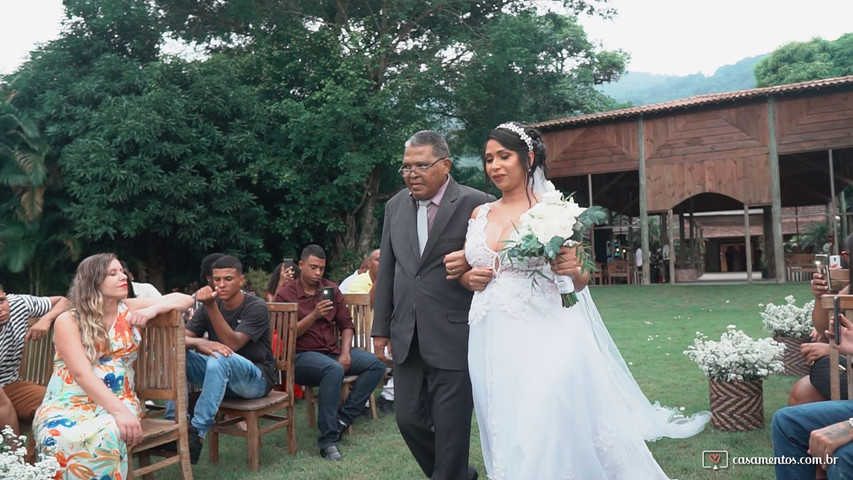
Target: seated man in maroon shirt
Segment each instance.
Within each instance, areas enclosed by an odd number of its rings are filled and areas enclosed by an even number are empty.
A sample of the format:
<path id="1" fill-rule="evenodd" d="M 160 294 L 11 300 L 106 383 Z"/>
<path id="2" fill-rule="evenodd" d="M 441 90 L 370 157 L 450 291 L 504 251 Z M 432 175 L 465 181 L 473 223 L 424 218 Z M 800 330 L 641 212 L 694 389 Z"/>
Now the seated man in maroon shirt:
<path id="1" fill-rule="evenodd" d="M 342 294 L 335 284 L 323 277 L 326 264 L 325 253 L 321 246 L 311 244 L 304 249 L 298 264 L 300 273 L 299 279 L 280 287 L 275 296 L 275 302 L 293 302 L 298 304 L 298 319 L 295 364 L 295 383 L 318 387 L 318 425 L 320 432 L 318 444 L 322 458 L 331 461 L 341 461 L 342 457 L 338 445 L 342 433 L 365 408 L 365 403 L 380 381 L 385 371 L 385 365 L 373 354 L 357 349 L 351 349 L 354 327 Z M 344 374 L 359 375 L 343 405 L 338 406 Z M 333 292 L 331 300 L 323 298 L 323 288 L 331 288 Z"/>

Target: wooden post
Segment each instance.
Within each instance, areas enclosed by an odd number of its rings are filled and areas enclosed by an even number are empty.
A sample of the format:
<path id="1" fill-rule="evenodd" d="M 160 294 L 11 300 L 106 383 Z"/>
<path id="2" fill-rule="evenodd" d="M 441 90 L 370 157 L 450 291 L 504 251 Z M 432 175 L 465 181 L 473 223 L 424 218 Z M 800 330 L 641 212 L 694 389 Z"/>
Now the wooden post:
<path id="1" fill-rule="evenodd" d="M 639 168 L 639 201 L 641 232 L 642 264 L 642 282 L 645 286 L 650 284 L 650 273 L 651 271 L 649 263 L 650 258 L 649 251 L 649 235 L 648 218 L 646 198 L 647 194 L 645 166 L 645 155 L 644 126 L 643 119 L 641 116 L 638 120 L 638 146 Z"/>
<path id="2" fill-rule="evenodd" d="M 772 218 L 772 228 L 774 252 L 774 261 L 777 283 L 786 283 L 786 277 L 780 273 L 785 271 L 782 225 L 781 210 L 781 193 L 779 160 L 777 147 L 776 126 L 775 97 L 770 96 L 768 99 L 768 122 L 770 178 L 772 198 L 771 214 Z"/>
<path id="3" fill-rule="evenodd" d="M 749 212 L 749 207 L 745 202 L 744 207 L 745 240 L 746 265 L 747 269 L 747 278 L 749 284 L 753 283 L 752 266 L 752 253 Z"/>
<path id="4" fill-rule="evenodd" d="M 668 256 L 668 260 L 669 282 L 671 285 L 675 285 L 675 258 L 674 241 L 670 233 L 670 229 L 673 222 L 673 210 L 669 209 L 667 213 L 668 220 L 667 221 Z"/>
<path id="5" fill-rule="evenodd" d="M 833 236 L 832 251 L 829 253 L 838 255 L 840 251 L 839 244 L 837 223 L 835 220 L 838 210 L 836 202 L 836 197 L 834 176 L 833 155 L 833 149 L 829 149 L 828 154 L 830 189 L 831 195 L 830 212 L 829 219 L 830 223 L 828 225 Z"/>

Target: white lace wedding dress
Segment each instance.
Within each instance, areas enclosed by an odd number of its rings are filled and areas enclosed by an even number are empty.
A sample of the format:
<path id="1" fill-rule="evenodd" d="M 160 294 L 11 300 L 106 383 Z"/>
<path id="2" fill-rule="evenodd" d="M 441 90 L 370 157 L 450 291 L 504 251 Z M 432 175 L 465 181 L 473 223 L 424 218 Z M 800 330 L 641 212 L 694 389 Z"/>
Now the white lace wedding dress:
<path id="1" fill-rule="evenodd" d="M 480 207 L 477 218 L 469 221 L 465 257 L 473 267 L 495 267 L 495 276 L 484 291 L 475 293 L 470 311 L 469 366 L 484 458 L 489 477 L 493 480 L 569 479 L 586 480 L 651 480 L 667 478 L 650 453 L 644 441 L 662 437 L 685 438 L 700 432 L 711 416 L 707 411 L 685 419 L 677 410 L 650 404 L 636 383 L 607 331 L 587 289 L 578 294 L 579 302 L 571 308 L 562 308 L 558 291 L 552 281 L 540 279 L 534 289 L 529 273 L 535 268 L 551 276 L 550 267 L 503 259 L 487 246 L 485 230 L 490 205 Z"/>

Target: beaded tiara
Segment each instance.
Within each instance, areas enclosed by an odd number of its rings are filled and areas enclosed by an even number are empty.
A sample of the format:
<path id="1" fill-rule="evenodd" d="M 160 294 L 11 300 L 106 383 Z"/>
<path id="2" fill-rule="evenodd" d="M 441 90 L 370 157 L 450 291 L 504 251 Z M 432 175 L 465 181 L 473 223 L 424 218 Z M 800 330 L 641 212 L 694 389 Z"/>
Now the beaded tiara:
<path id="1" fill-rule="evenodd" d="M 517 134 L 526 144 L 529 150 L 533 152 L 533 142 L 530 136 L 525 132 L 523 127 L 517 125 L 512 123 L 503 123 L 496 127 L 496 129 L 506 129 L 511 131 Z"/>

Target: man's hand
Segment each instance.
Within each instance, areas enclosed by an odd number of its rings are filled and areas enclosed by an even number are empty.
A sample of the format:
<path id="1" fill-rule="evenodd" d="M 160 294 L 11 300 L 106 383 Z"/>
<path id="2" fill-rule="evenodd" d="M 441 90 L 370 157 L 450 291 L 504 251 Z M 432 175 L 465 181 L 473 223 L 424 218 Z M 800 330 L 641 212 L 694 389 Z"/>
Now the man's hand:
<path id="1" fill-rule="evenodd" d="M 485 267 L 478 267 L 470 270 L 468 274 L 468 283 L 472 291 L 483 291 L 494 276 L 494 272 L 493 269 Z"/>
<path id="2" fill-rule="evenodd" d="M 213 304 L 218 296 L 218 292 L 209 286 L 205 286 L 200 289 L 196 292 L 196 299 L 207 307 Z"/>
<path id="3" fill-rule="evenodd" d="M 36 340 L 45 337 L 48 333 L 52 324 L 51 319 L 43 317 L 41 317 L 34 325 L 30 327 L 25 335 L 25 342 L 31 339 Z"/>
<path id="4" fill-rule="evenodd" d="M 382 361 L 387 365 L 391 365 L 392 361 L 387 357 L 385 355 L 385 351 L 389 343 L 390 339 L 387 337 L 373 337 L 373 344 L 375 355 L 378 359 Z"/>
<path id="5" fill-rule="evenodd" d="M 348 371 L 351 365 L 351 356 L 349 350 L 342 350 L 341 354 L 338 356 L 337 360 L 342 366 L 345 373 Z"/>
<path id="6" fill-rule="evenodd" d="M 808 453 L 813 456 L 825 460 L 832 456 L 835 450 L 853 441 L 853 428 L 848 421 L 844 421 L 816 430 L 812 431 L 809 440 L 809 446 Z M 827 462 L 821 464 L 822 469 L 827 469 Z"/>
<path id="7" fill-rule="evenodd" d="M 314 314 L 316 319 L 322 318 L 327 314 L 334 308 L 334 304 L 332 300 L 321 300 L 315 307 L 312 313 Z"/>
<path id="8" fill-rule="evenodd" d="M 445 255 L 444 260 L 445 267 L 448 274 L 446 278 L 449 280 L 457 279 L 471 268 L 466 259 L 464 248 Z"/>
<path id="9" fill-rule="evenodd" d="M 826 343 L 804 343 L 800 345 L 800 350 L 808 365 L 812 365 L 816 361 L 821 358 L 829 355 L 830 346 Z"/>
<path id="10" fill-rule="evenodd" d="M 234 351 L 229 347 L 221 343 L 204 339 L 200 339 L 196 345 L 195 349 L 196 349 L 198 353 L 209 356 L 216 356 L 221 355 L 227 357 L 231 355 Z"/>

